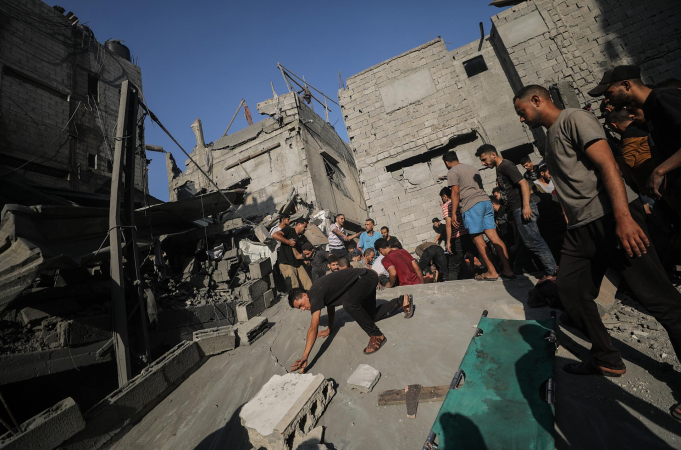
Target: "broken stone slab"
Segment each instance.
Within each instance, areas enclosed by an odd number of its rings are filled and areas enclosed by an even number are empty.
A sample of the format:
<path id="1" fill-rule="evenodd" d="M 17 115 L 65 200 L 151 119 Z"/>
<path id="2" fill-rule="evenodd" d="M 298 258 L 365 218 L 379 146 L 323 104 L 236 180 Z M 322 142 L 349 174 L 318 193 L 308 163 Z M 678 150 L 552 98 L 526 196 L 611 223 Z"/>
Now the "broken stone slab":
<path id="1" fill-rule="evenodd" d="M 253 301 L 259 299 L 269 288 L 267 281 L 260 279 L 253 279 L 240 286 L 239 290 L 239 294 L 242 301 Z"/>
<path id="2" fill-rule="evenodd" d="M 380 378 L 380 372 L 374 368 L 366 364 L 360 364 L 347 381 L 351 388 L 367 393 L 371 391 Z"/>
<path id="3" fill-rule="evenodd" d="M 261 389 L 256 396 L 243 407 L 240 413 L 241 423 L 247 430 L 251 444 L 256 448 L 264 447 L 273 450 L 294 450 L 293 444 L 296 439 L 303 437 L 312 430 L 321 415 L 335 393 L 333 382 L 320 375 L 289 373 L 283 376 L 274 375 Z"/>
<path id="4" fill-rule="evenodd" d="M 0 448 L 4 450 L 50 450 L 55 448 L 85 428 L 85 423 L 78 406 L 73 399 L 69 397 L 21 424 L 21 432 L 14 436 L 8 432 L 0 437 Z"/>
<path id="5" fill-rule="evenodd" d="M 202 356 L 210 356 L 219 354 L 236 348 L 236 334 L 234 328 L 230 326 L 225 326 L 221 327 L 211 328 L 193 332 L 193 341 L 197 343 L 200 352 Z"/>
<path id="6" fill-rule="evenodd" d="M 293 445 L 293 449 L 298 450 L 314 450 L 318 449 L 323 442 L 324 426 L 318 426 L 301 438 L 295 438 Z M 327 448 L 324 445 L 323 448 Z"/>
<path id="7" fill-rule="evenodd" d="M 263 297 L 265 308 L 269 308 L 273 306 L 278 298 L 277 297 L 274 293 L 273 289 L 270 289 L 263 294 Z"/>
<path id="8" fill-rule="evenodd" d="M 263 258 L 250 264 L 249 265 L 249 272 L 252 279 L 260 279 L 264 278 L 272 272 L 272 264 L 270 258 Z"/>
<path id="9" fill-rule="evenodd" d="M 61 347 L 78 347 L 86 344 L 110 339 L 112 336 L 112 323 L 110 314 L 101 316 L 85 317 L 59 323 L 57 328 L 59 336 Z"/>
<path id="10" fill-rule="evenodd" d="M 599 313 L 601 317 L 610 312 L 616 306 L 615 299 L 621 277 L 618 272 L 617 272 L 612 269 L 608 269 L 602 281 L 598 297 L 595 300 Z"/>
<path id="11" fill-rule="evenodd" d="M 251 301 L 241 301 L 236 303 L 237 316 L 237 320 L 241 323 L 246 322 L 252 318 L 258 316 L 266 309 L 265 304 L 264 296 L 261 295 L 258 299 Z"/>
<path id="12" fill-rule="evenodd" d="M 264 317 L 256 317 L 251 319 L 247 322 L 236 327 L 236 331 L 238 339 L 238 345 L 250 345 L 265 333 L 266 333 L 269 328 L 268 319 Z"/>
<path id="13" fill-rule="evenodd" d="M 75 300 L 69 299 L 60 299 L 31 307 L 23 308 L 21 311 L 21 317 L 24 325 L 37 325 L 45 319 L 52 316 L 63 317 L 68 314 L 81 309 L 80 305 Z"/>

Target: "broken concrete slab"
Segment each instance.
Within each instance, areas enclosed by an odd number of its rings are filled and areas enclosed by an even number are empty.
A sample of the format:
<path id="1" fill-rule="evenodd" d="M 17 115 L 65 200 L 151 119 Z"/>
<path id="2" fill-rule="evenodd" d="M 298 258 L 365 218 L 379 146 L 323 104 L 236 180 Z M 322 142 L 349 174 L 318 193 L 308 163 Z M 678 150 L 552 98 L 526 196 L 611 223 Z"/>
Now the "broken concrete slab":
<path id="1" fill-rule="evenodd" d="M 89 343 L 107 340 L 112 337 L 112 322 L 110 314 L 100 316 L 86 317 L 59 323 L 57 328 L 58 330 L 61 347 L 78 347 Z"/>
<path id="2" fill-rule="evenodd" d="M 242 425 L 246 427 L 251 444 L 256 448 L 264 447 L 269 449 L 286 450 L 293 450 L 293 442 L 298 437 L 304 437 L 316 424 L 319 418 L 335 393 L 333 382 L 320 375 L 289 373 L 283 376 L 273 375 L 253 399 L 244 405 L 240 413 Z"/>
<path id="3" fill-rule="evenodd" d="M 264 278 L 272 272 L 272 264 L 270 258 L 263 258 L 250 264 L 249 265 L 249 272 L 252 280 Z"/>
<path id="4" fill-rule="evenodd" d="M 608 269 L 602 281 L 598 297 L 595 300 L 599 313 L 601 317 L 611 311 L 615 305 L 616 295 L 621 278 L 620 274 L 612 269 Z"/>
<path id="5" fill-rule="evenodd" d="M 266 309 L 265 305 L 264 296 L 262 295 L 255 300 L 251 301 L 241 301 L 236 303 L 237 317 L 238 322 L 242 323 L 246 322 L 252 318 L 258 316 Z"/>
<path id="6" fill-rule="evenodd" d="M 200 352 L 202 356 L 210 356 L 219 354 L 236 348 L 236 334 L 234 328 L 231 326 L 226 326 L 222 327 L 212 328 L 193 332 L 193 341 L 197 343 Z"/>
<path id="7" fill-rule="evenodd" d="M 314 450 L 318 449 L 323 442 L 324 426 L 318 426 L 302 437 L 295 439 L 293 445 L 293 449 L 298 450 Z M 323 448 L 327 448 L 324 445 Z"/>
<path id="8" fill-rule="evenodd" d="M 379 371 L 372 367 L 366 364 L 360 364 L 347 381 L 351 388 L 367 393 L 370 392 L 378 381 L 381 375 Z"/>
<path id="9" fill-rule="evenodd" d="M 247 322 L 236 327 L 236 331 L 238 339 L 238 345 L 250 345 L 261 336 L 269 329 L 268 319 L 264 317 L 256 317 L 251 319 Z"/>
<path id="10" fill-rule="evenodd" d="M 21 432 L 14 436 L 9 432 L 0 437 L 0 449 L 7 450 L 52 450 L 85 428 L 85 424 L 79 408 L 73 399 L 69 397 L 21 424 Z"/>
<path id="11" fill-rule="evenodd" d="M 64 315 L 81 309 L 80 305 L 75 300 L 69 299 L 61 299 L 54 301 L 48 302 L 32 307 L 23 308 L 21 311 L 21 315 L 24 325 L 34 325 L 38 324 L 47 318 L 52 316 L 63 317 Z"/>
<path id="12" fill-rule="evenodd" d="M 275 296 L 273 288 L 268 290 L 263 295 L 264 304 L 266 309 L 272 307 L 275 303 L 278 298 Z"/>

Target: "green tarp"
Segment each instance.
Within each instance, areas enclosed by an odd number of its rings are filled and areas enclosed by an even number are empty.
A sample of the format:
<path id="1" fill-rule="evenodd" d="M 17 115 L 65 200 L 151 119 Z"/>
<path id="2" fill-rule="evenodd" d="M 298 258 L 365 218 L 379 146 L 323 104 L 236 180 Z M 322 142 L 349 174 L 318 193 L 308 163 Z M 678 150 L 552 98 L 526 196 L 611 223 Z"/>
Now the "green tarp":
<path id="1" fill-rule="evenodd" d="M 554 327 L 555 319 L 537 320 L 504 320 L 481 317 L 478 327 L 484 334 L 473 338 L 460 366 L 465 375 L 465 382 L 457 389 L 450 389 L 431 431 L 437 436 L 436 442 L 440 450 L 464 449 L 477 450 L 490 449 L 554 450 L 554 407 L 545 401 L 546 382 L 554 376 L 555 345 L 545 338 Z"/>

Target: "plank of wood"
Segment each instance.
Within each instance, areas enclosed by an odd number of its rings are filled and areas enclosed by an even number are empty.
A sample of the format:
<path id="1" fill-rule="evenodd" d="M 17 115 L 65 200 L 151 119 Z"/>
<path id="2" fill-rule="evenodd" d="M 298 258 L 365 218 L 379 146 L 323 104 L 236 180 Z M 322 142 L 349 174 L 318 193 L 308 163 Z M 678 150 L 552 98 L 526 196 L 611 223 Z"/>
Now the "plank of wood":
<path id="1" fill-rule="evenodd" d="M 416 384 L 407 386 L 405 394 L 406 398 L 407 416 L 409 418 L 415 418 L 418 406 L 420 396 L 422 389 L 421 385 Z"/>
<path id="2" fill-rule="evenodd" d="M 449 385 L 442 386 L 422 387 L 422 388 L 419 398 L 419 402 L 434 402 L 443 401 L 446 396 L 449 389 Z M 378 400 L 378 405 L 381 406 L 402 404 L 406 403 L 405 389 L 397 389 L 395 390 L 387 390 L 379 393 Z"/>

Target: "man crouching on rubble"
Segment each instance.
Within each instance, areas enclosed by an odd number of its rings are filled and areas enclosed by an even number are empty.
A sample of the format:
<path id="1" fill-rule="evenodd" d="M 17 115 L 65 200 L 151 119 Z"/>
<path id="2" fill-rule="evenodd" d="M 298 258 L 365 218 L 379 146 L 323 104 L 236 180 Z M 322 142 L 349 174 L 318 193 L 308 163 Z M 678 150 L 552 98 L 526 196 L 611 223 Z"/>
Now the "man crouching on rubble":
<path id="1" fill-rule="evenodd" d="M 359 269 L 350 268 L 330 273 L 314 282 L 308 292 L 299 288 L 291 290 L 288 297 L 290 306 L 304 311 L 309 310 L 312 315 L 310 327 L 307 333 L 306 345 L 302 358 L 298 360 L 291 366 L 291 370 L 299 369 L 302 374 L 307 366 L 308 357 L 318 336 L 325 339 L 334 327 L 335 307 L 342 306 L 370 337 L 368 345 L 364 350 L 364 354 L 372 354 L 379 350 L 387 341 L 375 322 L 402 308 L 407 319 L 412 317 L 414 312 L 413 296 L 409 295 L 394 299 L 379 306 L 376 302 L 376 291 L 379 280 L 377 273 L 369 269 Z M 328 329 L 318 333 L 321 311 L 325 307 L 327 308 L 328 322 Z"/>

